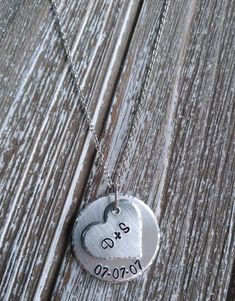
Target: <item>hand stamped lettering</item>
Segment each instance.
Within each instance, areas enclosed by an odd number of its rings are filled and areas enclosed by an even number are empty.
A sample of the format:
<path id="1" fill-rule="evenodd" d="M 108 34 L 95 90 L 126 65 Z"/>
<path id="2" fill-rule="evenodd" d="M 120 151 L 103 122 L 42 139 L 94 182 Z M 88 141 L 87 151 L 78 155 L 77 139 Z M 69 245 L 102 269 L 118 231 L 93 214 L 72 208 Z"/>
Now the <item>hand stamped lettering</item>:
<path id="1" fill-rule="evenodd" d="M 120 223 L 119 225 L 120 229 L 124 231 L 126 233 L 128 233 L 130 231 L 130 227 L 126 226 L 125 223 Z"/>
<path id="2" fill-rule="evenodd" d="M 100 276 L 103 278 L 112 278 L 115 280 L 119 279 L 123 279 L 129 274 L 136 275 L 136 274 L 141 272 L 142 268 L 140 261 L 140 260 L 137 259 L 137 260 L 128 266 L 123 266 L 119 268 L 118 267 L 112 268 L 105 266 L 100 265 L 102 264 L 98 264 L 94 269 L 94 271 L 95 275 Z"/>
<path id="3" fill-rule="evenodd" d="M 119 213 L 115 215 L 112 213 L 113 207 L 113 203 L 107 206 L 104 213 L 104 221 L 90 224 L 84 230 L 82 234 L 82 243 L 85 250 L 93 256 L 97 258 L 105 259 L 128 258 L 140 258 L 142 255 L 142 222 L 139 209 L 131 203 L 124 200 L 120 200 L 119 205 L 121 209 Z M 113 272 L 116 276 L 117 271 Z"/>
<path id="4" fill-rule="evenodd" d="M 121 233 L 119 232 L 115 232 L 114 235 L 115 239 L 121 239 Z"/>
<path id="5" fill-rule="evenodd" d="M 112 248 L 113 248 L 114 244 L 114 241 L 113 240 L 109 238 L 105 238 L 102 242 L 101 245 L 103 249 Z"/>

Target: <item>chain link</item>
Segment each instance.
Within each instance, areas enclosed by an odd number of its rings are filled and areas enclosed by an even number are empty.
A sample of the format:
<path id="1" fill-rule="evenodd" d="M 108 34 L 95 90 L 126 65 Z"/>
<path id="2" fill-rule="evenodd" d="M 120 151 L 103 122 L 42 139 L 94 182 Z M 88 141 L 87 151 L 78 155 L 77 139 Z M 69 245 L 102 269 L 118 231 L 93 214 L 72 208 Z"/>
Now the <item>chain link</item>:
<path id="1" fill-rule="evenodd" d="M 51 8 L 56 21 L 62 43 L 63 48 L 75 83 L 75 88 L 78 94 L 79 98 L 79 103 L 83 111 L 91 134 L 98 154 L 101 166 L 103 167 L 105 178 L 109 187 L 110 188 L 116 190 L 116 186 L 112 180 L 111 176 L 104 158 L 104 154 L 93 124 L 92 119 L 88 110 L 88 106 L 86 100 L 85 102 L 85 98 L 84 93 L 79 84 L 78 77 L 78 75 L 76 71 L 74 62 L 72 56 L 71 51 L 68 44 L 67 36 L 62 27 L 60 15 L 56 4 L 55 0 L 48 0 L 51 4 Z"/>
<path id="2" fill-rule="evenodd" d="M 79 98 L 79 103 L 84 113 L 85 118 L 88 125 L 89 130 L 92 136 L 98 155 L 100 162 L 100 164 L 103 168 L 105 178 L 109 187 L 117 194 L 119 185 L 120 177 L 120 171 L 121 165 L 119 164 L 116 172 L 117 178 L 116 182 L 112 178 L 109 170 L 105 161 L 105 156 L 100 142 L 95 130 L 90 113 L 89 114 L 88 108 L 87 101 L 86 103 L 84 92 L 81 88 L 78 79 L 78 73 L 76 72 L 75 65 L 68 42 L 67 36 L 62 26 L 60 14 L 55 0 L 48 0 L 50 3 L 52 12 L 55 18 L 55 21 L 57 25 L 59 34 L 62 42 L 62 46 L 66 56 L 67 61 L 75 83 L 75 89 L 78 94 Z M 126 145 L 123 152 L 123 163 L 128 159 L 128 154 L 131 148 L 133 141 L 137 128 L 137 123 L 143 110 L 145 97 L 148 91 L 150 80 L 153 70 L 154 66 L 157 56 L 157 52 L 159 44 L 163 29 L 163 26 L 166 19 L 166 16 L 169 5 L 169 1 L 165 0 L 162 7 L 162 12 L 161 10 L 157 31 L 152 50 L 148 66 L 146 70 L 142 87 L 140 94 L 135 104 L 135 108 L 133 110 L 133 116 L 128 128 L 128 132 Z"/>

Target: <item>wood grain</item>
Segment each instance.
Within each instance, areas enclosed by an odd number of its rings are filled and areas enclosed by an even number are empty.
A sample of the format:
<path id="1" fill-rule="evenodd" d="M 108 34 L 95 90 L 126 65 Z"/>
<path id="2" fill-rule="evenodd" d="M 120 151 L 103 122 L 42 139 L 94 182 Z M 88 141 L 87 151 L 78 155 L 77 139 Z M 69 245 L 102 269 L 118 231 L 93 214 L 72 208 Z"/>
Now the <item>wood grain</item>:
<path id="1" fill-rule="evenodd" d="M 217 300 L 226 300 L 235 252 L 234 233 L 234 212 L 235 88 L 235 18 L 234 1 L 191 0 L 172 1 L 163 34 L 158 57 L 144 108 L 127 162 L 122 161 L 128 127 L 132 119 L 132 108 L 139 94 L 157 26 L 162 1 L 157 0 L 141 1 L 71 1 L 60 2 L 64 29 L 68 34 L 79 76 L 80 83 L 84 87 L 96 130 L 102 141 L 109 168 L 114 172 L 121 165 L 121 191 L 137 196 L 153 208 L 160 222 L 162 237 L 158 256 L 152 267 L 140 279 L 119 285 L 106 283 L 95 279 L 83 270 L 73 256 L 70 242 L 72 225 L 80 209 L 91 200 L 108 192 L 106 183 L 80 108 L 68 67 L 65 60 L 47 1 L 29 2 L 9 1 L 0 3 L 1 34 L 0 68 L 1 72 L 0 107 L 1 121 L 1 213 L 0 217 L 1 233 L 1 300 L 8 300 Z"/>

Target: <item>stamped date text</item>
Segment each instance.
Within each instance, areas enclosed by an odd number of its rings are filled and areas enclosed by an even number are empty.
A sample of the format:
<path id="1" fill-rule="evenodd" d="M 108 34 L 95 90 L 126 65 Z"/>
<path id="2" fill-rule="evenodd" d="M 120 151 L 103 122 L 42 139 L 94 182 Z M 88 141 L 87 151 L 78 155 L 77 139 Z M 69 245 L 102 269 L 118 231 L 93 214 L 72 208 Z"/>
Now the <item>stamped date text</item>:
<path id="1" fill-rule="evenodd" d="M 111 277 L 116 280 L 125 278 L 125 275 L 131 274 L 134 275 L 138 273 L 138 272 L 142 270 L 142 268 L 141 264 L 139 260 L 136 260 L 135 262 L 127 267 L 119 267 L 121 268 L 116 267 L 112 269 L 109 268 L 109 267 L 98 264 L 94 269 L 94 274 L 103 278 L 106 277 Z"/>

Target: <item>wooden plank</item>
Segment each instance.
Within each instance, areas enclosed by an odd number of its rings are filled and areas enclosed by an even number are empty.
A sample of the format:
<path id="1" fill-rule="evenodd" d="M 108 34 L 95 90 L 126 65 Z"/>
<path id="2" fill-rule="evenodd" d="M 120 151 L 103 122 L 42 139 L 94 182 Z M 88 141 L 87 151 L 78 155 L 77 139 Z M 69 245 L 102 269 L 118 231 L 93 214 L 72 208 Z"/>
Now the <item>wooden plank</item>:
<path id="1" fill-rule="evenodd" d="M 229 286 L 227 296 L 226 301 L 233 301 L 235 296 L 235 266 L 233 263 L 233 268 L 231 277 Z"/>
<path id="2" fill-rule="evenodd" d="M 195 2 L 191 6 L 188 2 L 172 4 L 163 38 L 164 42 L 159 52 L 163 55 L 159 59 L 156 72 L 146 105 L 147 116 L 143 116 L 141 131 L 137 137 L 130 156 L 131 160 L 123 177 L 122 190 L 139 196 L 155 208 L 161 221 L 162 243 L 156 265 L 141 280 L 117 286 L 100 282 L 84 273 L 74 259 L 69 245 L 64 260 L 53 296 L 57 300 L 63 299 L 94 300 L 182 300 L 221 300 L 225 298 L 234 251 L 232 213 L 233 171 L 234 167 L 233 154 L 230 142 L 234 135 L 234 96 L 227 97 L 225 93 L 234 93 L 230 86 L 223 86 L 225 72 L 229 78 L 225 81 L 231 83 L 234 76 L 234 69 L 222 60 L 222 50 L 228 53 L 224 56 L 229 62 L 233 61 L 229 56 L 234 56 L 231 45 L 233 27 L 228 32 L 229 17 L 226 23 L 221 23 L 227 15 L 232 18 L 228 2 L 217 6 L 211 1 L 207 7 Z M 158 10 L 153 11 L 154 2 L 144 5 L 128 55 L 126 64 L 117 89 L 117 103 L 121 94 L 123 100 L 119 121 L 115 122 L 115 130 L 111 121 L 105 131 L 112 134 L 111 140 L 107 143 L 111 153 L 113 149 L 121 145 L 120 139 L 121 133 L 125 132 L 127 122 L 122 122 L 133 97 L 129 91 L 139 91 L 136 78 L 140 78 L 147 59 L 144 53 L 153 24 L 157 19 Z M 116 151 L 110 160 L 114 166 Z M 151 23 L 144 27 L 147 18 Z M 230 156 L 230 166 L 225 165 Z M 104 188 L 100 187 L 100 194 L 104 193 Z M 126 74 L 131 74 L 128 82 Z M 217 90 L 219 84 L 221 93 Z M 226 133 L 226 139 L 221 136 Z M 225 241 L 221 237 L 228 237 Z"/>
<path id="3" fill-rule="evenodd" d="M 69 220 L 61 215 L 62 209 L 67 210 L 70 217 L 79 203 L 74 199 L 69 202 L 66 198 L 72 179 L 76 179 L 78 194 L 82 193 L 84 184 L 94 156 L 94 150 L 91 137 L 87 135 L 87 128 L 82 114 L 79 110 L 78 101 L 73 91 L 73 86 L 56 33 L 52 16 L 49 10 L 49 3 L 42 1 L 36 5 L 30 5 L 31 2 L 27 1 L 19 7 L 15 5 L 12 9 L 19 9 L 2 45 L 1 70 L 4 70 L 4 81 L 6 85 L 1 95 L 3 118 L 1 142 L 3 149 L 2 172 L 1 233 L 1 239 L 3 243 L 1 262 L 1 297 L 7 300 L 18 298 L 23 300 L 32 298 L 46 258 L 55 229 L 59 230 L 62 219 L 67 227 Z M 112 92 L 132 26 L 139 3 L 115 1 L 77 2 L 71 1 L 60 7 L 63 12 L 63 24 L 69 35 L 81 81 L 89 95 L 89 108 L 93 113 L 93 119 L 98 132 L 102 129 Z M 55 263 L 60 258 L 58 252 L 52 263 L 54 268 L 59 268 Z M 66 245 L 59 239 L 61 253 Z M 18 37 L 11 48 L 12 36 Z"/>
<path id="4" fill-rule="evenodd" d="M 162 234 L 161 245 L 157 260 L 147 273 L 133 282 L 116 285 L 96 280 L 80 268 L 73 255 L 70 242 L 71 229 L 79 209 L 92 199 L 106 193 L 107 189 L 90 136 L 87 131 L 83 115 L 79 110 L 69 74 L 54 28 L 47 1 L 36 4 L 11 2 L 8 9 L 0 10 L 5 17 L 3 27 L 9 29 L 2 36 L 0 64 L 4 79 L 1 91 L 1 126 L 2 164 L 1 239 L 3 243 L 1 261 L 1 299 L 6 300 L 49 300 L 225 300 L 228 288 L 234 256 L 234 147 L 235 143 L 234 60 L 235 53 L 234 36 L 234 1 L 175 1 L 171 3 L 154 73 L 137 134 L 127 162 L 123 162 L 123 147 L 135 100 L 138 96 L 157 24 L 162 1 L 147 1 L 142 4 L 134 1 L 68 1 L 60 5 L 64 26 L 69 34 L 80 76 L 79 80 L 86 89 L 97 132 L 102 135 L 107 158 L 111 170 L 116 170 L 117 165 L 122 165 L 121 190 L 140 197 L 154 209 L 159 220 Z"/>

